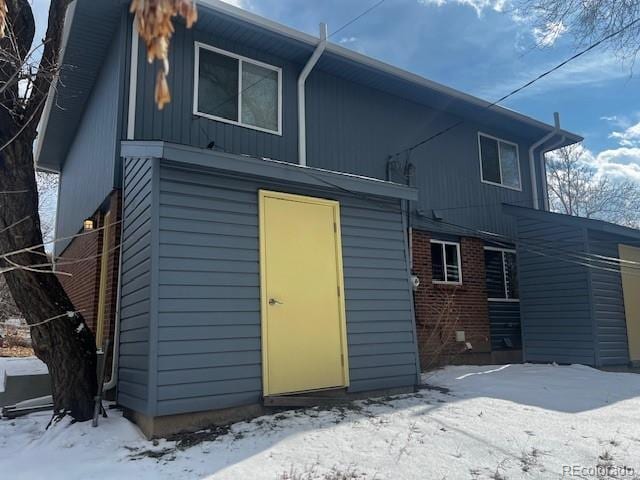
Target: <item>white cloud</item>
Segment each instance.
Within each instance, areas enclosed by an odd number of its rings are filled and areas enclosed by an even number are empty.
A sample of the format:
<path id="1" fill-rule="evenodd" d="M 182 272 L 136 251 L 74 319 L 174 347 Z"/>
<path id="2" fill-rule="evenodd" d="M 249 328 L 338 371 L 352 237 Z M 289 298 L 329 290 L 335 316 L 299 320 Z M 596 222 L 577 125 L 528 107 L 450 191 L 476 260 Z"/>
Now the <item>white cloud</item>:
<path id="1" fill-rule="evenodd" d="M 517 98 L 529 97 L 561 88 L 602 85 L 611 80 L 629 77 L 629 71 L 615 56 L 594 54 L 590 56 L 585 56 L 568 64 L 519 93 Z M 555 63 L 547 63 L 525 71 L 521 71 L 511 77 L 508 82 L 494 85 L 486 89 L 479 90 L 474 93 L 482 98 L 494 99 L 498 98 L 508 92 L 520 87 L 540 73 L 558 65 Z"/>
<path id="2" fill-rule="evenodd" d="M 245 9 L 250 9 L 249 4 L 247 0 L 222 0 L 223 2 L 228 3 L 234 6 Z"/>
<path id="3" fill-rule="evenodd" d="M 548 22 L 544 29 L 536 27 L 533 29 L 532 33 L 537 45 L 541 47 L 552 47 L 558 39 L 567 31 L 567 27 L 561 22 Z"/>
<path id="4" fill-rule="evenodd" d="M 636 147 L 633 148 L 623 147 L 605 150 L 595 154 L 591 151 L 579 145 L 579 147 L 582 151 L 584 161 L 596 168 L 598 176 L 604 176 L 612 178 L 616 180 L 631 180 L 640 182 L 640 148 Z"/>
<path id="5" fill-rule="evenodd" d="M 358 38 L 353 36 L 349 37 L 344 37 L 339 40 L 339 43 L 342 44 L 350 44 L 356 42 L 357 42 Z"/>
<path id="6" fill-rule="evenodd" d="M 618 140 L 619 144 L 624 147 L 640 147 L 640 122 L 639 122 L 621 131 L 615 131 L 610 134 L 609 137 Z"/>
<path id="7" fill-rule="evenodd" d="M 478 16 L 479 17 L 481 16 L 484 10 L 488 9 L 500 12 L 504 11 L 505 7 L 509 2 L 509 0 L 418 0 L 419 3 L 426 5 L 434 5 L 440 7 L 449 3 L 453 3 L 473 8 Z"/>

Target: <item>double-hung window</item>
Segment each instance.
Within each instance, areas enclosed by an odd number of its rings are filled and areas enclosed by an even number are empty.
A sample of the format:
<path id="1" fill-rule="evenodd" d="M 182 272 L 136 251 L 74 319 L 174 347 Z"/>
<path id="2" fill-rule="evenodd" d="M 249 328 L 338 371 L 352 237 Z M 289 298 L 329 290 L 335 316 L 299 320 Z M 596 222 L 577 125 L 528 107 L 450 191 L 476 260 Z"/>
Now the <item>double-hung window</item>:
<path id="1" fill-rule="evenodd" d="M 489 300 L 496 301 L 519 301 L 519 290 L 517 272 L 516 254 L 514 250 L 485 247 L 485 260 L 486 282 L 488 296 Z"/>
<path id="2" fill-rule="evenodd" d="M 196 42 L 195 53 L 194 114 L 220 121 L 280 135 L 282 128 L 282 72 L 280 68 L 260 62 Z"/>
<path id="3" fill-rule="evenodd" d="M 481 178 L 483 182 L 517 190 L 521 190 L 521 179 L 519 161 L 519 153 L 517 144 L 479 133 L 479 143 L 481 170 Z"/>
<path id="4" fill-rule="evenodd" d="M 458 285 L 462 283 L 462 276 L 460 254 L 460 243 L 448 242 L 437 240 L 431 240 L 432 283 L 456 284 Z"/>

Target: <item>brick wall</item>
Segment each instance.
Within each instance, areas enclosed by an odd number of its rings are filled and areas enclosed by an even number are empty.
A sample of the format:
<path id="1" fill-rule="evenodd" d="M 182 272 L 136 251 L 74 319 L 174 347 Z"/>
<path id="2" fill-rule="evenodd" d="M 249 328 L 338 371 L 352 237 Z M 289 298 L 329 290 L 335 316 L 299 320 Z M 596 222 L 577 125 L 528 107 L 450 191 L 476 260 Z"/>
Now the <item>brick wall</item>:
<path id="1" fill-rule="evenodd" d="M 490 353 L 490 331 L 484 262 L 484 243 L 478 239 L 466 237 L 460 238 L 460 251 L 462 267 L 462 285 L 445 285 L 432 283 L 431 255 L 431 233 L 413 229 L 413 273 L 420 278 L 420 285 L 415 293 L 415 312 L 422 368 L 426 369 L 449 362 L 470 361 L 477 353 Z M 466 339 L 473 347 L 472 351 L 466 351 L 464 342 L 456 342 L 456 331 L 464 331 Z"/>
<path id="2" fill-rule="evenodd" d="M 121 195 L 119 190 L 115 190 L 105 202 L 105 207 L 95 212 L 91 218 L 94 222 L 95 230 L 74 238 L 57 260 L 56 269 L 71 275 L 59 275 L 62 285 L 76 308 L 82 313 L 89 328 L 95 333 L 98 311 L 98 301 L 100 282 L 101 257 L 103 242 L 103 228 L 105 221 L 105 213 L 110 210 L 111 214 L 109 236 L 108 277 L 106 291 L 105 321 L 104 338 L 112 338 L 115 321 L 117 291 L 120 233 L 121 201 Z"/>

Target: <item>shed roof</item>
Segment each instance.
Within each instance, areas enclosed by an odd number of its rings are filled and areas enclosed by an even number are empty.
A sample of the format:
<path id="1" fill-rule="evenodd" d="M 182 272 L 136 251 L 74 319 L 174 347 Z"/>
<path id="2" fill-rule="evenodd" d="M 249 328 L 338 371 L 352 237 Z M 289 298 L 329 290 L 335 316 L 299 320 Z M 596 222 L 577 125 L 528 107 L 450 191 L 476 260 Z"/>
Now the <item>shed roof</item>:
<path id="1" fill-rule="evenodd" d="M 39 167 L 56 170 L 61 168 L 103 61 L 120 20 L 127 0 L 76 0 L 70 4 L 65 25 L 62 56 L 63 68 L 58 83 L 52 87 L 42 120 L 36 157 Z M 490 107 L 491 103 L 335 44 L 329 43 L 316 68 L 326 72 L 369 87 L 379 89 L 412 101 L 494 127 L 533 141 L 554 130 L 553 126 L 501 106 Z M 317 37 L 293 29 L 218 0 L 199 0 L 199 18 L 196 28 L 215 32 L 218 36 L 247 45 L 301 65 L 305 63 L 319 41 Z M 582 136 L 563 130 L 566 145 L 581 141 Z"/>
<path id="2" fill-rule="evenodd" d="M 611 234 L 636 240 L 640 240 L 640 230 L 638 229 L 627 227 L 597 219 L 580 217 L 559 213 L 540 210 L 508 204 L 504 204 L 503 209 L 506 213 L 518 217 L 523 217 L 555 224 L 562 225 L 573 226 L 579 228 Z"/>

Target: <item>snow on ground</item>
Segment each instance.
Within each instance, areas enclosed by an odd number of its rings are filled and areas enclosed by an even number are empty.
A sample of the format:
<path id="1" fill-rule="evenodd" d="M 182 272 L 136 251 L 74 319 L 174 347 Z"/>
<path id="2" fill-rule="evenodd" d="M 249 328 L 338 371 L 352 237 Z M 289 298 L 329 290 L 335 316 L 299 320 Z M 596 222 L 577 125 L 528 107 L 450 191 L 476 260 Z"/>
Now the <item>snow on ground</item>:
<path id="1" fill-rule="evenodd" d="M 460 366 L 447 368 L 424 377 L 430 385 L 447 388 L 450 392 L 427 389 L 415 394 L 363 401 L 344 408 L 288 411 L 235 424 L 219 436 L 204 432 L 208 440 L 176 449 L 176 443 L 164 440 L 154 443 L 144 440 L 137 429 L 114 410 L 96 430 L 86 423 L 72 425 L 65 420 L 44 432 L 49 414 L 36 414 L 10 421 L 0 421 L 0 477 L 13 479 L 80 479 L 91 478 L 124 479 L 243 479 L 298 480 L 394 479 L 548 479 L 563 478 L 563 466 L 593 468 L 601 466 L 634 468 L 640 475 L 640 375 L 602 372 L 582 366 L 516 365 L 495 367 Z M 574 478 L 599 478 L 589 470 L 575 470 Z"/>
<path id="2" fill-rule="evenodd" d="M 42 361 L 35 357 L 0 357 L 0 392 L 4 392 L 4 383 L 5 375 L 26 375 L 45 374 L 49 371 L 46 366 Z"/>

